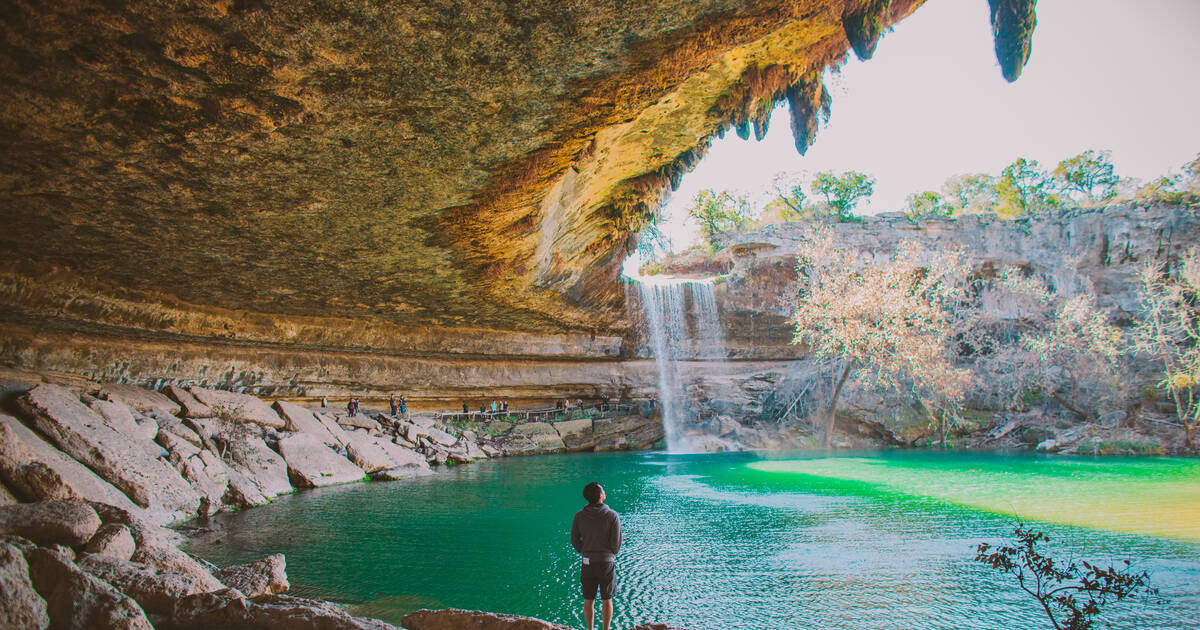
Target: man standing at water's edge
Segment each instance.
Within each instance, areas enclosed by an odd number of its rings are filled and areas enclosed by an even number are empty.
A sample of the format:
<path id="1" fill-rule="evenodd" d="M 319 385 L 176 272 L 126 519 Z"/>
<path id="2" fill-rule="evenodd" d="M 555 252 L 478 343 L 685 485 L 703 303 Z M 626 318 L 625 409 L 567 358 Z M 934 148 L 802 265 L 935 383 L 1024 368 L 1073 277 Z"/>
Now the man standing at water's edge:
<path id="1" fill-rule="evenodd" d="M 583 496 L 589 503 L 574 516 L 570 537 L 572 545 L 582 556 L 581 579 L 584 602 L 584 618 L 587 630 L 593 630 L 594 614 L 594 600 L 598 589 L 602 602 L 602 612 L 603 630 L 610 630 L 613 611 L 612 598 L 615 585 L 615 557 L 621 547 L 621 533 L 620 518 L 616 512 L 604 504 L 606 494 L 598 482 L 591 482 L 584 487 Z"/>

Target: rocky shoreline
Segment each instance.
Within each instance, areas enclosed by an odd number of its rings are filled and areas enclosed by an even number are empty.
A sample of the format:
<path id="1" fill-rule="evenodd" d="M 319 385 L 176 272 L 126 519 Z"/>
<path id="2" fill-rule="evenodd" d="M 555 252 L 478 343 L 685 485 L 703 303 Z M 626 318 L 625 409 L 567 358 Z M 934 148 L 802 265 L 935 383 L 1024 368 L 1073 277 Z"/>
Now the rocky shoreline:
<path id="1" fill-rule="evenodd" d="M 223 511 L 265 505 L 278 496 L 301 489 L 372 480 L 394 480 L 433 474 L 440 468 L 492 457 L 573 451 L 647 448 L 663 437 L 659 420 L 638 415 L 517 424 L 495 423 L 482 435 L 442 424 L 427 415 L 402 418 L 364 412 L 353 416 L 316 411 L 285 401 L 267 402 L 246 394 L 193 387 L 165 386 L 162 392 L 121 384 L 99 384 L 45 375 L 29 374 L 3 382 L 5 414 L 0 414 L 0 582 L 5 586 L 0 628 L 274 628 L 385 629 L 395 627 L 377 620 L 353 617 L 332 603 L 289 596 L 284 557 L 278 554 L 244 566 L 217 568 L 179 550 L 180 535 L 165 526 Z M 479 613 L 426 611 L 403 624 L 409 628 L 553 628 L 541 621 Z"/>

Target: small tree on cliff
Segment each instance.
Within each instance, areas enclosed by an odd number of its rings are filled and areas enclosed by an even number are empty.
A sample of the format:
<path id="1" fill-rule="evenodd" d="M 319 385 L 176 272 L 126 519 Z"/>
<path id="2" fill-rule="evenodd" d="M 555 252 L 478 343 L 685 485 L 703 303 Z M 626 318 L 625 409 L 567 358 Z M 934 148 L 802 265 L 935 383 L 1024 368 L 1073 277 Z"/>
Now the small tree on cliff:
<path id="1" fill-rule="evenodd" d="M 1151 265 L 1145 267 L 1141 276 L 1141 300 L 1144 310 L 1142 318 L 1135 327 L 1137 347 L 1160 363 L 1162 379 L 1158 385 L 1166 391 L 1176 405 L 1177 417 L 1184 428 L 1187 448 L 1194 448 L 1193 433 L 1200 420 L 1200 249 L 1193 248 L 1184 258 L 1176 275 L 1170 275 Z"/>
<path id="2" fill-rule="evenodd" d="M 841 364 L 826 417 L 825 446 L 830 446 L 839 397 L 850 375 L 855 372 L 865 382 L 905 391 L 917 399 L 925 410 L 932 426 L 939 427 L 944 445 L 947 430 L 955 423 L 971 372 L 954 366 L 956 335 L 974 316 L 965 304 L 964 286 L 969 268 L 961 251 L 921 252 L 916 246 L 903 242 L 891 258 L 870 266 L 861 265 L 853 253 L 836 246 L 830 230 L 817 228 L 806 237 L 797 256 L 800 291 L 793 317 L 795 332 L 793 343 L 806 343 L 817 357 Z"/>
<path id="3" fill-rule="evenodd" d="M 1015 162 L 1005 167 L 995 187 L 1001 202 L 1000 213 L 1004 216 L 1014 217 L 1034 213 L 1056 206 L 1058 201 L 1053 194 L 1053 180 L 1039 168 L 1037 161 L 1018 158 Z"/>
<path id="4" fill-rule="evenodd" d="M 952 208 L 953 213 L 962 214 L 989 212 L 993 210 L 997 203 L 996 178 L 986 174 L 978 173 L 968 173 L 955 175 L 947 179 L 942 186 L 942 196 Z"/>
<path id="5" fill-rule="evenodd" d="M 687 211 L 689 216 L 696 220 L 706 240 L 712 245 L 715 236 L 723 232 L 742 229 L 750 222 L 749 203 L 744 197 L 736 196 L 727 191 L 717 191 L 706 189 L 698 192 Z"/>
<path id="6" fill-rule="evenodd" d="M 825 204 L 839 221 L 850 222 L 857 220 L 852 211 L 860 201 L 869 197 L 873 194 L 875 179 L 866 174 L 855 171 L 847 171 L 839 175 L 835 175 L 831 172 L 821 172 L 816 175 L 811 185 L 812 195 L 821 195 L 825 200 Z"/>
<path id="7" fill-rule="evenodd" d="M 1064 190 L 1081 194 L 1085 197 L 1084 201 L 1091 203 L 1109 200 L 1117 194 L 1117 187 L 1121 179 L 1115 174 L 1110 151 L 1097 151 L 1088 150 L 1074 157 L 1061 161 L 1055 169 L 1053 175 Z"/>

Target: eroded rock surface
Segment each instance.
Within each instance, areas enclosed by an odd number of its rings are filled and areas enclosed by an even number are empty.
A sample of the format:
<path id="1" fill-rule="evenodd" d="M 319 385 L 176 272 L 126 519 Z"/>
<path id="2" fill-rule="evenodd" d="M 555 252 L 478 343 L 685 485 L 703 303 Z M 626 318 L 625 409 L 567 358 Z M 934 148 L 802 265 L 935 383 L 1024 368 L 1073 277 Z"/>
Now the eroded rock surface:
<path id="1" fill-rule="evenodd" d="M 286 592 L 290 588 L 286 573 L 286 563 L 283 554 L 273 554 L 261 560 L 249 564 L 227 567 L 216 572 L 215 577 L 228 587 L 235 588 L 249 598 Z"/>
<path id="2" fill-rule="evenodd" d="M 92 538 L 101 524 L 101 520 L 94 509 L 85 502 L 73 500 L 61 500 L 0 506 L 0 534 L 9 534 L 23 537 L 45 546 L 53 545 L 82 546 Z"/>
<path id="3" fill-rule="evenodd" d="M 36 592 L 30 580 L 28 564 L 20 549 L 12 545 L 0 542 L 0 610 L 0 627 L 15 630 L 45 630 L 49 624 L 45 600 Z"/>
<path id="4" fill-rule="evenodd" d="M 287 465 L 292 480 L 300 487 L 320 487 L 362 480 L 365 475 L 364 471 L 345 458 L 330 449 L 310 434 L 296 433 L 279 440 L 279 451 Z"/>
<path id="5" fill-rule="evenodd" d="M 440 610 L 420 610 L 404 616 L 402 620 L 402 626 L 408 630 L 569 630 L 565 627 L 534 618 L 459 609 L 444 609 Z"/>

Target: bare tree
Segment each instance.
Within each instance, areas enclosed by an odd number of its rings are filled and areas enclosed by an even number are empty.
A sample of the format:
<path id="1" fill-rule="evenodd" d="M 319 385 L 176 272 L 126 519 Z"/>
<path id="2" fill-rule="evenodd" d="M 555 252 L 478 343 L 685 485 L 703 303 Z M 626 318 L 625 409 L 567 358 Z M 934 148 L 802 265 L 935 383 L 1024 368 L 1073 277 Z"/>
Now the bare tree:
<path id="1" fill-rule="evenodd" d="M 1158 385 L 1166 391 L 1175 404 L 1177 417 L 1184 428 L 1187 448 L 1193 448 L 1193 432 L 1200 418 L 1200 249 L 1192 248 L 1183 259 L 1176 275 L 1170 275 L 1152 265 L 1146 265 L 1141 275 L 1141 302 L 1144 309 L 1143 316 L 1135 328 L 1137 349 L 1149 355 L 1161 365 L 1162 379 Z"/>

